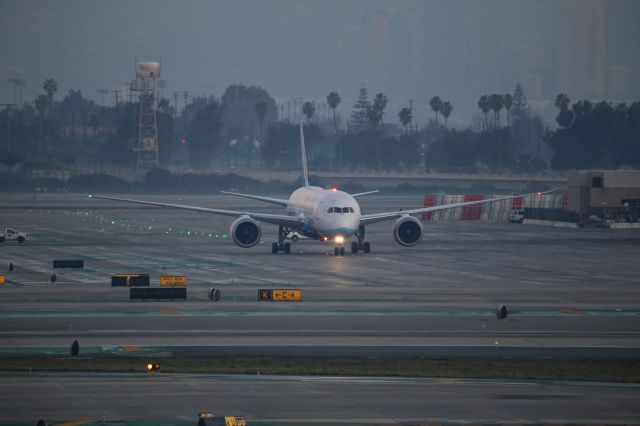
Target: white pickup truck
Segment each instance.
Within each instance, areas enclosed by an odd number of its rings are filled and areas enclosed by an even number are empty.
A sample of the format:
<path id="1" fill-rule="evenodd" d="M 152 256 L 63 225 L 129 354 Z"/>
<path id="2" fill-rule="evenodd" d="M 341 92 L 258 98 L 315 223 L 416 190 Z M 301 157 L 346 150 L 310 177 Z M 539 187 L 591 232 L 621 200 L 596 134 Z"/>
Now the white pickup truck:
<path id="1" fill-rule="evenodd" d="M 3 232 L 0 235 L 0 242 L 4 242 L 5 240 L 16 241 L 19 243 L 24 243 L 28 238 L 28 234 L 23 232 L 19 232 L 12 228 L 4 228 Z"/>

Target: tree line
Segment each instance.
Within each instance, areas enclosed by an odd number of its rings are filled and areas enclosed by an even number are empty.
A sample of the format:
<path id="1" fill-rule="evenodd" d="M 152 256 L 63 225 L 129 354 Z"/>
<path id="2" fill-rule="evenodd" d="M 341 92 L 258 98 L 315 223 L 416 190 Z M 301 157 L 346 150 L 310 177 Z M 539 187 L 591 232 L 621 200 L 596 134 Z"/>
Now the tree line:
<path id="1" fill-rule="evenodd" d="M 455 106 L 449 101 L 434 95 L 428 102 L 429 111 L 419 111 L 411 105 L 401 108 L 396 117 L 386 115 L 389 98 L 382 92 L 370 97 L 365 86 L 361 87 L 344 126 L 337 110 L 342 103 L 341 95 L 332 90 L 325 98 L 332 115 L 323 121 L 314 118 L 318 109 L 313 100 L 301 103 L 309 161 L 315 170 L 462 171 L 537 173 L 550 169 L 640 167 L 640 104 L 614 104 L 584 100 L 572 103 L 566 94 L 559 94 L 554 105 L 558 110 L 556 129 L 547 128 L 529 105 L 520 84 L 509 94 L 485 94 L 478 99 L 479 118 L 478 127 L 461 128 L 448 125 Z M 161 166 L 167 168 L 203 170 L 220 167 L 263 167 L 281 169 L 297 169 L 299 154 L 299 125 L 284 118 L 283 109 L 263 87 L 235 84 L 228 87 L 220 98 L 211 96 L 194 98 L 179 112 L 166 98 L 158 101 L 158 141 Z M 99 105 L 72 88 L 57 101 L 58 84 L 52 78 L 43 81 L 42 92 L 32 102 L 0 111 L 0 139 L 1 161 L 7 169 L 18 165 L 23 169 L 91 167 L 95 169 L 130 169 L 134 168 L 139 104 L 135 98 L 109 106 Z M 414 126 L 414 115 L 432 113 L 424 127 Z"/>

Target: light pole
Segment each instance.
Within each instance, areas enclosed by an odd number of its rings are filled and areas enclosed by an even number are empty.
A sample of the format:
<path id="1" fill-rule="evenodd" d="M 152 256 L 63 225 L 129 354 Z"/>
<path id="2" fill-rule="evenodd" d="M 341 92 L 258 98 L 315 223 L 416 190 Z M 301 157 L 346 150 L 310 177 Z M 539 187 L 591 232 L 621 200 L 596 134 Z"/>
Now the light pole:
<path id="1" fill-rule="evenodd" d="M 10 140 L 10 132 L 11 112 L 11 107 L 16 106 L 16 104 L 0 104 L 0 105 L 5 107 L 5 109 L 7 116 L 7 132 L 6 151 L 10 151 L 11 147 Z"/>

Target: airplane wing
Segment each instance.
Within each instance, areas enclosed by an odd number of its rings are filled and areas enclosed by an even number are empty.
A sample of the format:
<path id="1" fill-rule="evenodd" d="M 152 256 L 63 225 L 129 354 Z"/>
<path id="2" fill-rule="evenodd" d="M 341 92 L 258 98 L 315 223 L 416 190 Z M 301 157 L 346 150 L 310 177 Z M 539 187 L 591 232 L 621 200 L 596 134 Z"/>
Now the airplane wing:
<path id="1" fill-rule="evenodd" d="M 194 206 L 175 204 L 157 202 L 140 200 L 112 197 L 80 194 L 68 192 L 70 194 L 82 197 L 108 200 L 147 205 L 170 208 L 187 210 L 199 212 L 216 214 L 233 217 L 248 216 L 256 220 L 272 224 L 288 226 L 293 228 L 297 228 L 304 224 L 304 219 L 299 217 L 284 215 L 260 213 L 255 213 L 230 210 L 216 209 Z"/>
<path id="2" fill-rule="evenodd" d="M 362 192 L 363 193 L 349 194 L 354 198 L 355 198 L 372 194 L 380 192 L 377 190 L 372 190 L 374 191 Z"/>
<path id="3" fill-rule="evenodd" d="M 441 205 L 437 206 L 427 207 L 405 210 L 401 210 L 389 212 L 377 213 L 362 215 L 360 219 L 360 224 L 365 225 L 401 217 L 403 216 L 450 209 L 468 206 L 508 200 L 520 197 L 537 196 L 555 191 L 555 188 L 549 191 L 526 194 L 498 197 L 484 200 L 464 202 Z"/>
<path id="4" fill-rule="evenodd" d="M 258 200 L 274 204 L 283 206 L 287 206 L 288 200 L 274 198 L 255 195 L 246 194 L 230 192 L 225 191 L 221 191 L 221 193 L 245 198 Z"/>

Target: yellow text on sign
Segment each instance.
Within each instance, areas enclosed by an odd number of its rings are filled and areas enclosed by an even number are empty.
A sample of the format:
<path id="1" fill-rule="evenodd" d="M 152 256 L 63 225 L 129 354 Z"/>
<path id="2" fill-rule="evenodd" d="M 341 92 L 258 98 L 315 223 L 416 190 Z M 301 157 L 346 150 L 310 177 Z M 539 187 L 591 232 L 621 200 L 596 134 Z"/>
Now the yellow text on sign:
<path id="1" fill-rule="evenodd" d="M 160 279 L 160 286 L 186 286 L 187 284 L 187 277 L 185 276 L 161 276 Z"/>
<path id="2" fill-rule="evenodd" d="M 273 289 L 272 292 L 272 301 L 301 301 L 302 295 L 301 290 L 293 289 Z"/>

